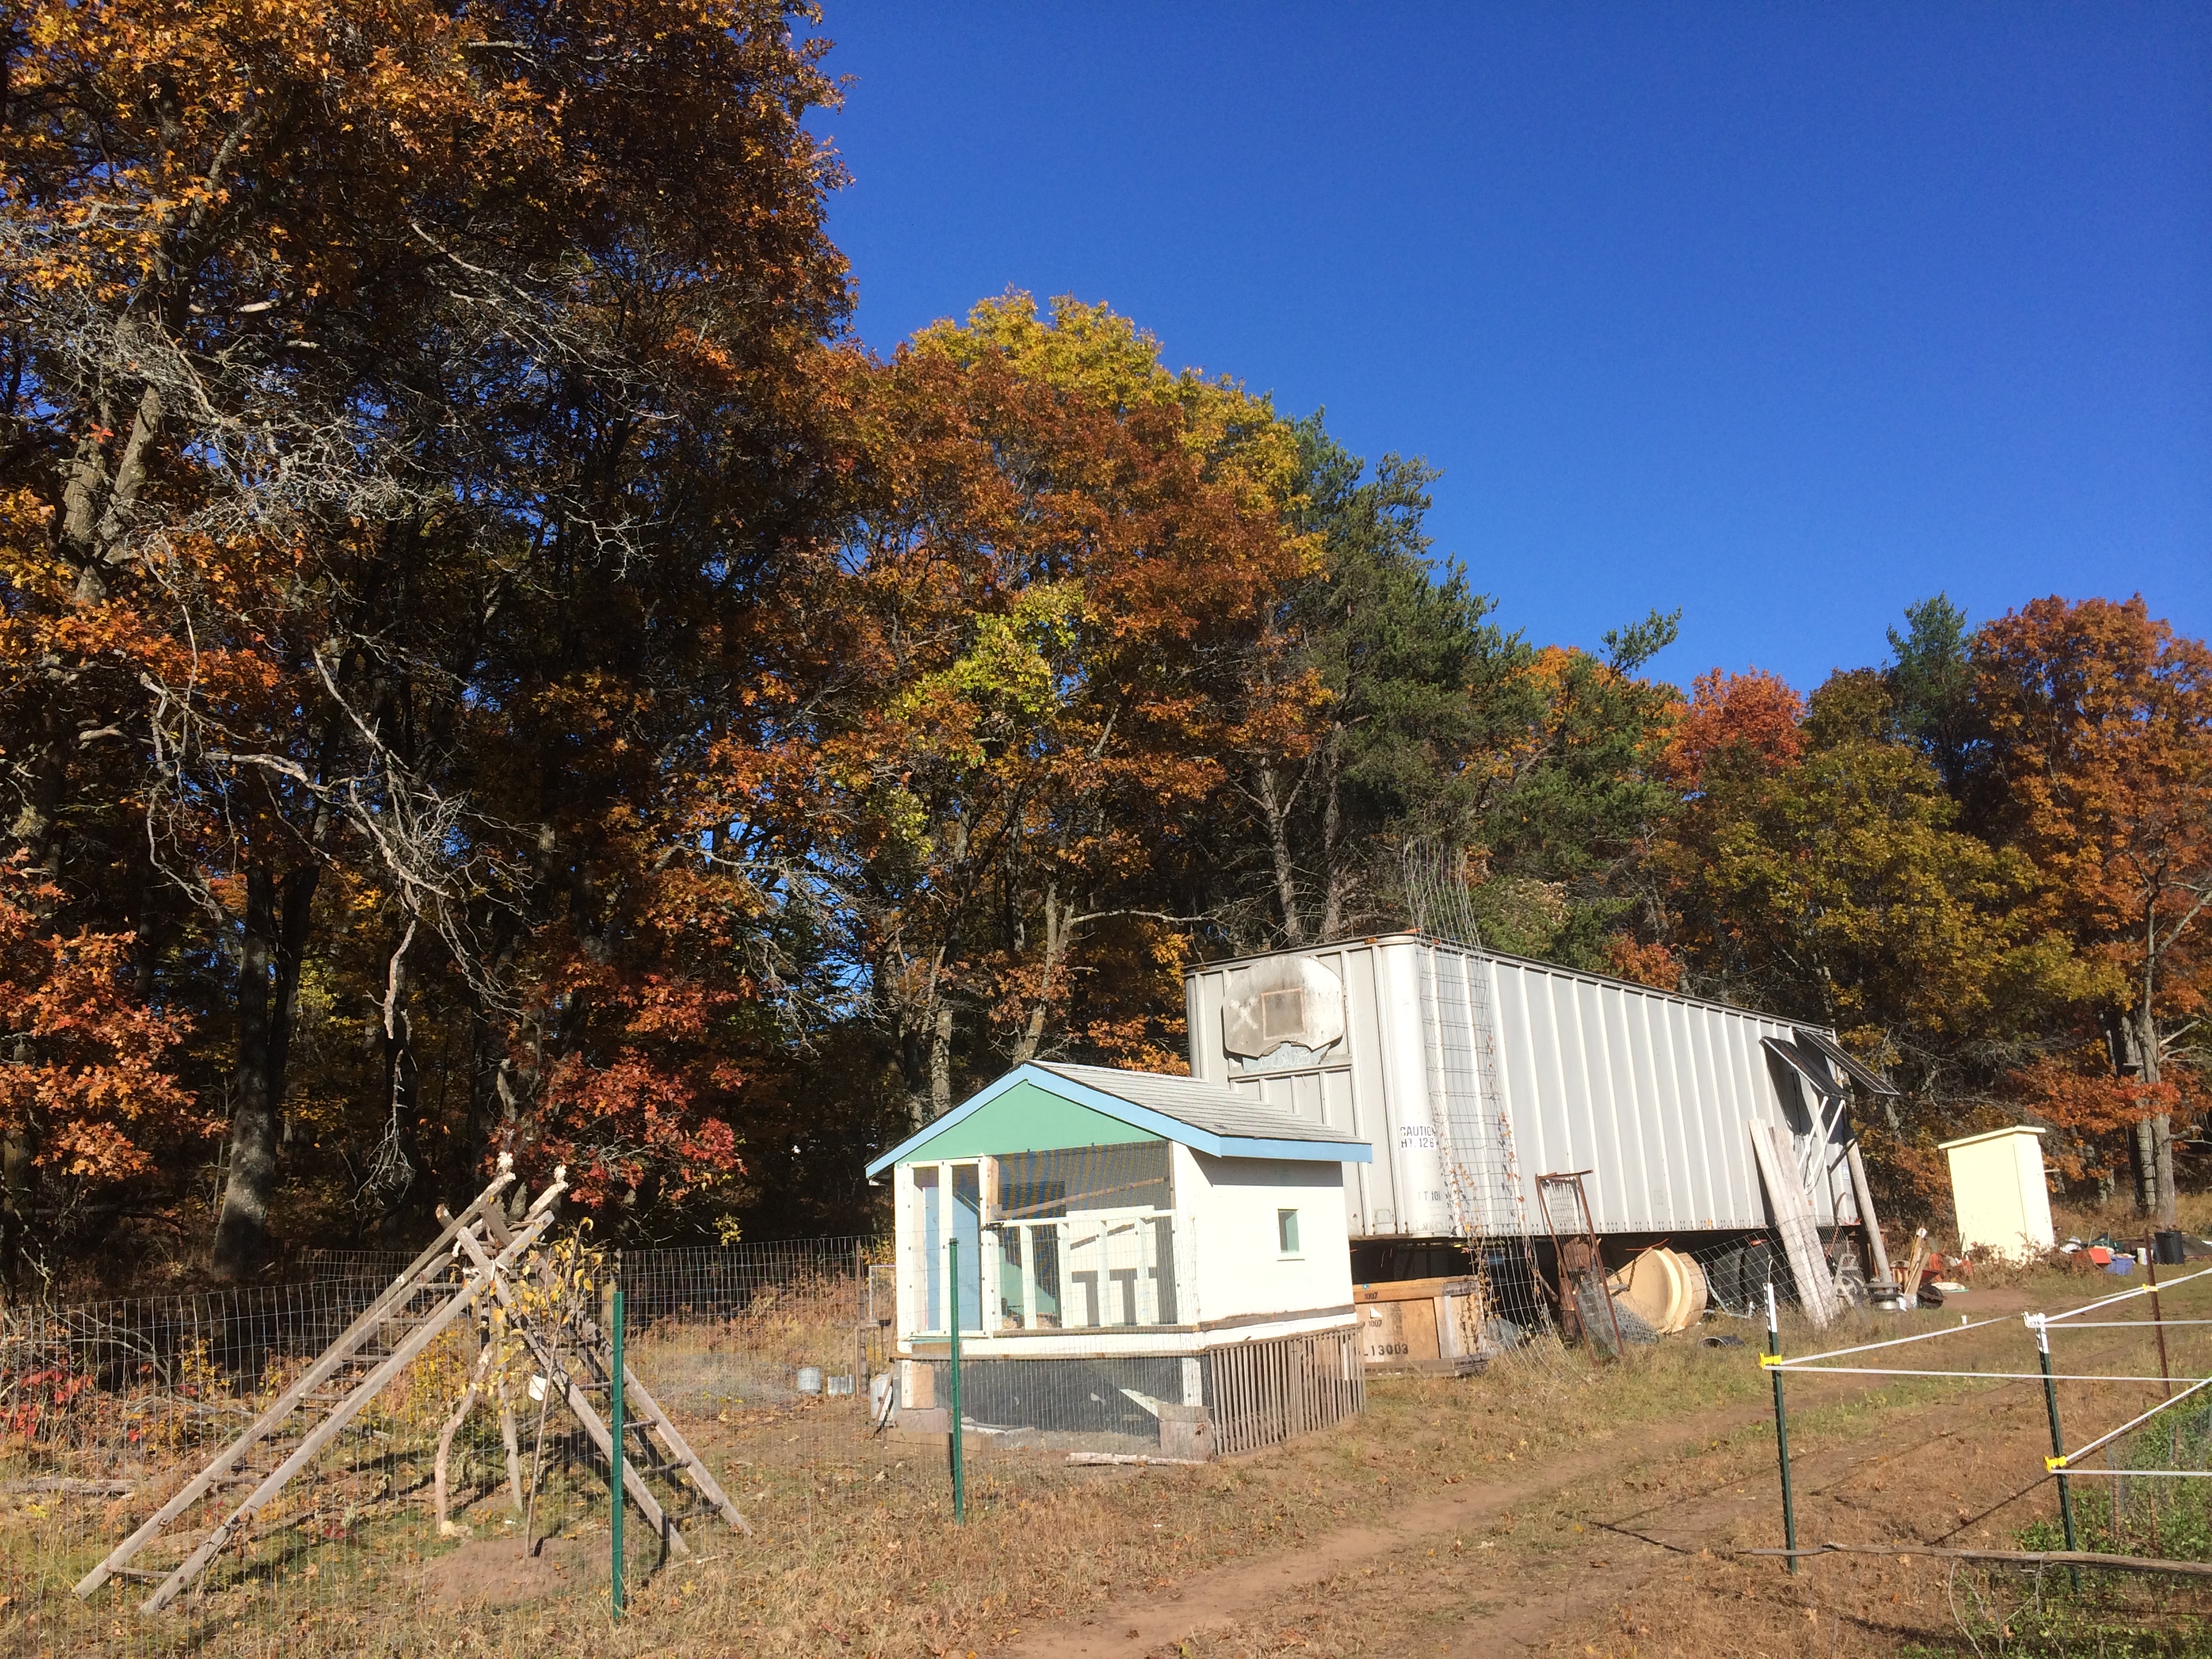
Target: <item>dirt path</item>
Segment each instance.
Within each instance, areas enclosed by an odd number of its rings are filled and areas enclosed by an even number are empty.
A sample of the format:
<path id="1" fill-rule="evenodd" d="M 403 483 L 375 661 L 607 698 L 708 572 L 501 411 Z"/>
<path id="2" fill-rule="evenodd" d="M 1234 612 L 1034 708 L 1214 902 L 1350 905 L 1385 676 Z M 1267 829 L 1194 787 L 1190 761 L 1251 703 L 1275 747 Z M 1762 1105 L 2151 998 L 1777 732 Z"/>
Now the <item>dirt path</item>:
<path id="1" fill-rule="evenodd" d="M 1085 1621 L 1028 1632 L 1000 1652 L 1010 1659 L 1137 1659 L 1164 1653 L 1227 1659 L 1293 1651 L 1480 1656 L 1540 1651 L 1583 1652 L 1590 1637 L 1610 1630 L 1646 1653 L 1656 1619 L 1674 1640 L 1659 1651 L 1799 1651 L 1789 1640 L 1817 1622 L 1823 1651 L 1841 1643 L 1841 1630 L 1877 1627 L 1897 1573 L 1858 1568 L 1859 1594 L 1844 1606 L 1832 1571 L 1823 1585 L 1732 1559 L 1740 1549 L 1778 1541 L 1771 1440 L 1738 1437 L 1767 1414 L 1738 1408 L 1701 1414 L 1626 1443 L 1553 1462 L 1540 1476 L 1408 1504 L 1382 1522 L 1339 1529 L 1293 1555 L 1218 1569 L 1164 1596 L 1121 1602 Z M 1885 1417 L 1875 1437 L 1812 1449 L 1796 1458 L 1802 1537 L 1862 1536 L 1856 1519 L 1891 1523 L 1908 1515 L 1921 1540 L 1990 1541 L 2003 1524 L 1994 1512 L 2020 1500 L 2011 1476 L 2034 1463 L 2044 1419 L 2032 1390 L 1990 1389 L 1961 1428 L 1954 1402 L 1901 1409 Z M 1899 1599 L 1911 1635 L 1929 1634 L 1926 1608 Z M 1764 1626 L 1782 1644 L 1767 1650 L 1733 1639 Z M 1715 1620 L 1715 1599 L 1752 1603 Z"/>
<path id="2" fill-rule="evenodd" d="M 994 1651 L 994 1659 L 1250 1658 L 1282 1654 L 1487 1656 L 1520 1653 L 1753 1654 L 1893 1654 L 1901 1644 L 1945 1644 L 1956 1636 L 1955 1589 L 1941 1566 L 1891 1557 L 1820 1561 L 1794 1577 L 1741 1552 L 1780 1541 L 1771 1437 L 1741 1432 L 1769 1420 L 1767 1409 L 1741 1405 L 1699 1413 L 1551 1462 L 1517 1478 L 1468 1486 L 1403 1504 L 1370 1522 L 1334 1530 L 1293 1553 L 1229 1565 L 1148 1595 L 1126 1595 L 1091 1616 L 1024 1632 Z M 1802 1541 L 1897 1540 L 2000 1547 L 2050 1504 L 2040 1473 L 2049 1431 L 2039 1386 L 2020 1382 L 1978 1384 L 1856 1413 L 1880 1379 L 1793 1381 L 1793 1414 L 1805 1407 L 1810 1430 L 1792 1449 Z M 1968 1341 L 2019 1346 L 2001 1330 Z"/>
<path id="3" fill-rule="evenodd" d="M 1217 1569 L 1163 1596 L 1120 1601 L 1082 1620 L 1028 1631 L 994 1650 L 994 1659 L 1124 1659 L 1165 1650 L 1209 1627 L 1251 1620 L 1314 1588 L 1412 1543 L 1472 1534 L 1522 1506 L 1669 1454 L 1707 1446 L 1764 1419 L 1765 1413 L 1738 1407 L 1683 1419 L 1644 1437 L 1564 1459 L 1519 1480 L 1474 1486 L 1393 1508 L 1387 1519 L 1336 1530 L 1292 1553 Z M 1470 1535 L 1466 1548 L 1482 1548 Z"/>

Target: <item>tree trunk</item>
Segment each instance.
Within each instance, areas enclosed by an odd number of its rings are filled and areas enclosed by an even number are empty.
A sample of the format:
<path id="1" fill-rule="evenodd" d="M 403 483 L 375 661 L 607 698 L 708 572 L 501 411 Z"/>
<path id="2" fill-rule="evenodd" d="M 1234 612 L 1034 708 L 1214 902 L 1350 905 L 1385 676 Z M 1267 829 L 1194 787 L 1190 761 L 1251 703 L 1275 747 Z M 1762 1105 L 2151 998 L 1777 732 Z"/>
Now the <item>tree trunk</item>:
<path id="1" fill-rule="evenodd" d="M 1324 901 L 1319 938 L 1323 944 L 1343 936 L 1346 906 L 1352 889 L 1352 872 L 1341 848 L 1342 823 L 1340 757 L 1341 726 L 1333 726 L 1324 750 L 1326 784 L 1322 829 L 1322 860 L 1325 876 Z"/>
<path id="2" fill-rule="evenodd" d="M 409 1172 L 402 1183 L 382 1194 L 383 1209 L 376 1225 L 380 1243 L 392 1247 L 402 1242 L 408 1198 L 417 1188 L 424 1163 L 416 1131 L 419 1117 L 418 1066 L 412 1043 L 411 1016 L 404 1009 L 398 1012 L 385 1038 L 386 1110 L 397 1129 L 396 1147 Z"/>
<path id="3" fill-rule="evenodd" d="M 1044 952 L 1037 994 L 1032 1003 L 1024 1030 L 1017 1041 L 1009 1058 L 1015 1067 L 1030 1062 L 1038 1050 L 1047 1023 L 1053 986 L 1061 959 L 1066 952 L 1073 930 L 1073 905 L 1063 908 L 1057 905 L 1056 889 L 1048 886 L 1044 897 Z"/>
<path id="4" fill-rule="evenodd" d="M 4 1299 L 13 1303 L 20 1295 L 23 1249 L 29 1224 L 33 1188 L 31 1178 L 34 1150 L 27 1135 L 0 1138 L 0 1287 L 4 1287 Z"/>
<path id="5" fill-rule="evenodd" d="M 483 994 L 470 993 L 470 1072 L 466 1121 L 459 1155 L 448 1176 L 449 1200 L 457 1212 L 473 1198 L 486 1178 L 483 1170 L 495 1137 L 510 1143 L 511 1136 L 501 1133 L 515 1118 L 507 1031 L 495 1020 Z M 505 984 L 512 968 L 518 930 L 508 917 L 495 922 L 493 948 L 480 969 L 490 984 Z"/>
<path id="6" fill-rule="evenodd" d="M 502 1107 L 499 1141 L 501 1151 L 512 1153 L 520 1140 L 525 1109 L 534 1100 L 538 1081 L 542 1076 L 542 1042 L 538 1028 L 532 1024 L 532 1048 L 535 1062 L 526 1072 L 510 1056 L 501 1059 L 493 1079 Z M 517 1181 L 508 1204 L 511 1223 L 519 1228 L 527 1211 L 526 1182 Z"/>
<path id="7" fill-rule="evenodd" d="M 1296 792 L 1287 799 L 1281 795 L 1273 768 L 1262 765 L 1258 773 L 1258 800 L 1267 821 L 1285 943 L 1294 947 L 1305 942 L 1300 909 L 1295 864 L 1290 846 L 1288 824 L 1291 807 Z"/>
<path id="8" fill-rule="evenodd" d="M 2156 1155 L 2151 1121 L 2146 1117 L 2134 1124 L 2130 1137 L 2130 1159 L 2135 1190 L 2135 1204 L 2138 1214 L 2147 1216 L 2154 1213 L 2156 1206 Z"/>
<path id="9" fill-rule="evenodd" d="M 505 1049 L 480 999 L 472 999 L 470 1014 L 470 1063 L 467 1105 L 462 1147 L 447 1179 L 448 1200 L 458 1212 L 473 1194 L 459 1196 L 472 1186 L 481 1188 L 480 1173 L 500 1115 L 499 1068 Z"/>
<path id="10" fill-rule="evenodd" d="M 2175 1225 L 2176 1198 L 2170 1115 L 2160 1111 L 2142 1126 L 2148 1137 L 2145 1146 L 2149 1202 L 2144 1206 L 2162 1228 Z M 2160 1046 L 2149 994 L 2147 975 L 2144 999 L 2136 1013 L 2135 1043 L 2142 1082 L 2154 1088 L 2162 1081 Z"/>
<path id="11" fill-rule="evenodd" d="M 27 856 L 33 872 L 52 881 L 58 874 L 61 809 L 67 786 L 67 752 L 64 740 L 64 719 L 50 701 L 37 717 L 35 738 L 18 748 L 18 765 L 31 781 L 16 817 L 9 828 L 10 837 Z M 40 912 L 49 908 L 42 899 L 35 902 Z"/>
<path id="12" fill-rule="evenodd" d="M 940 1114 L 943 1109 L 935 1103 L 939 1092 L 949 1095 L 949 1078 L 940 1092 L 935 1086 L 938 1073 L 945 1068 L 945 1049 L 949 1039 L 951 1013 L 944 999 L 942 971 L 948 948 L 940 944 L 925 979 L 913 990 L 913 963 L 895 951 L 878 962 L 876 971 L 878 983 L 896 985 L 899 1001 L 896 1040 L 909 1126 L 918 1129 Z"/>
<path id="13" fill-rule="evenodd" d="M 63 718 L 51 702 L 40 713 L 38 742 L 29 747 L 25 766 L 32 782 L 9 833 L 28 859 L 29 873 L 36 883 L 58 883 L 63 842 L 61 811 L 67 785 L 67 752 L 62 743 Z M 37 1146 L 35 1126 L 26 1124 L 19 1133 L 0 1136 L 0 1294 L 12 1302 L 20 1293 L 24 1251 L 31 1224 Z M 56 906 L 52 897 L 33 890 L 27 904 L 46 933 L 54 927 Z"/>
<path id="14" fill-rule="evenodd" d="M 246 867 L 247 899 L 237 1000 L 238 1024 L 229 1164 L 212 1257 L 218 1275 L 236 1279 L 257 1266 L 265 1244 L 268 1208 L 275 1188 L 290 1045 L 296 1020 L 298 991 L 320 870 L 312 860 L 292 870 L 279 883 L 264 862 L 254 860 Z"/>
<path id="15" fill-rule="evenodd" d="M 1033 1060 L 1039 1048 L 1047 1018 L 1047 1003 L 1042 997 L 1032 1004 L 1025 1026 L 1018 1038 L 1009 1056 L 1010 1066 L 1018 1067 Z"/>
<path id="16" fill-rule="evenodd" d="M 929 1062 L 930 1121 L 941 1117 L 950 1109 L 951 1089 L 951 1049 L 954 1023 L 953 1011 L 949 1004 L 941 1003 L 937 1010 L 930 1042 Z"/>
<path id="17" fill-rule="evenodd" d="M 297 1021 L 299 987 L 310 929 L 313 904 L 319 884 L 320 866 L 312 862 L 298 866 L 286 877 L 280 888 L 281 903 L 273 963 L 274 974 L 270 1002 L 267 1090 L 271 1111 L 281 1121 L 287 1090 L 289 1051 Z"/>
<path id="18" fill-rule="evenodd" d="M 2177 1200 L 2171 1117 L 2161 1112 L 2150 1120 L 2154 1159 L 2154 1213 L 2159 1227 L 2172 1229 L 2177 1222 Z"/>
<path id="19" fill-rule="evenodd" d="M 276 1109 L 270 1096 L 270 966 L 276 952 L 275 884 L 265 865 L 253 860 L 246 868 L 246 903 L 236 1002 L 238 1026 L 228 1171 L 213 1247 L 212 1265 L 218 1276 L 234 1280 L 252 1271 L 265 1243 L 268 1208 L 276 1176 Z"/>

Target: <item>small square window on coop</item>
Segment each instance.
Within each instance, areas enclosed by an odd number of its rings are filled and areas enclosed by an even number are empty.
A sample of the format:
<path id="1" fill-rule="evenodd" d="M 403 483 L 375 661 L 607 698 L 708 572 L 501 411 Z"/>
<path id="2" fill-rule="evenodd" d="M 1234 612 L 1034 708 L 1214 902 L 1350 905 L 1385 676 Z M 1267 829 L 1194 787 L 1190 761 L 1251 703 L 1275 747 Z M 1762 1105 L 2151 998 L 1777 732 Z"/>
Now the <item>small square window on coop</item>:
<path id="1" fill-rule="evenodd" d="M 1344 1188 L 1345 1165 L 1370 1159 L 1368 1143 L 1220 1086 L 1187 1078 L 1035 1062 L 1009 1073 L 870 1165 L 871 1177 L 890 1172 L 894 1190 L 898 1406 L 903 1417 L 939 1431 L 953 1320 L 961 1332 L 963 1409 L 986 1429 L 1062 1435 L 1233 1449 L 1234 1436 L 1211 1410 L 1207 1378 L 1269 1371 L 1258 1355 L 1223 1359 L 1224 1351 L 1326 1339 L 1328 1354 L 1285 1374 L 1322 1382 L 1356 1409 L 1358 1384 Z M 1284 1420 L 1331 1421 L 1339 1408 L 1325 1404 Z"/>

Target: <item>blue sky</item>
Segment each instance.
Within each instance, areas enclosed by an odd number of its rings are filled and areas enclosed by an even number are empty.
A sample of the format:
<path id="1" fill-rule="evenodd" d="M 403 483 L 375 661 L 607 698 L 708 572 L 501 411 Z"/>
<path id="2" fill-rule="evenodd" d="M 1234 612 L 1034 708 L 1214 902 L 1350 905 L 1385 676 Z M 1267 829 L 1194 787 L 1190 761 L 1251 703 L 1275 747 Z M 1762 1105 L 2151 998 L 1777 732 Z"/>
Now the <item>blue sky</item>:
<path id="1" fill-rule="evenodd" d="M 1942 588 L 1980 618 L 2042 593 L 2143 595 L 2185 633 L 2212 635 L 2212 7 L 2189 5 L 1146 5 L 830 3 L 831 70 L 854 77 L 845 109 L 821 118 L 854 177 L 833 206 L 833 234 L 854 265 L 860 336 L 878 349 L 1007 287 L 1107 301 L 1160 336 L 1170 362 L 1233 374 L 1294 415 L 1325 404 L 1331 429 L 1356 452 L 1421 453 L 1443 470 L 1431 529 L 1531 640 L 1585 644 L 1653 607 L 1683 609 L 1682 639 L 1657 665 L 1670 678 L 1755 663 L 1809 687 L 1833 667 L 1879 661 L 1903 605 Z"/>

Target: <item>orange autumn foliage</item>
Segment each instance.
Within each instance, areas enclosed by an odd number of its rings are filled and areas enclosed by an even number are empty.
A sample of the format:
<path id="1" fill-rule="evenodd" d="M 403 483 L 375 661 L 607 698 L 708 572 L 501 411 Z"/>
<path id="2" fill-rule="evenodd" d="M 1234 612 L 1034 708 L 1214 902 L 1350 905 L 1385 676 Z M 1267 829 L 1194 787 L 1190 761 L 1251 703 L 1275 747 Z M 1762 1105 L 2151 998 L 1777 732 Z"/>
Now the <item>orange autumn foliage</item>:
<path id="1" fill-rule="evenodd" d="M 2178 1112 L 2188 1104 L 2182 1090 L 2172 1080 L 2147 1085 L 2136 1078 L 2114 1076 L 2093 1056 L 2046 1058 L 2009 1074 L 2007 1080 L 2020 1107 L 2034 1121 L 2063 1132 L 2045 1141 L 2046 1157 L 2063 1177 L 2073 1181 L 2111 1169 L 2110 1157 L 2100 1153 L 2095 1146 L 2155 1114 Z"/>
<path id="2" fill-rule="evenodd" d="M 939 327 L 884 363 L 848 356 L 830 366 L 854 490 L 854 526 L 843 545 L 823 550 L 815 586 L 790 614 L 820 618 L 818 637 L 789 630 L 820 677 L 809 708 L 793 681 L 777 676 L 759 687 L 769 743 L 737 732 L 714 750 L 707 787 L 720 799 L 770 802 L 781 837 L 854 874 L 854 949 L 892 1021 L 917 1115 L 950 1104 L 957 1030 L 992 1033 L 1007 1058 L 1025 1059 L 1048 1030 L 1065 1029 L 1073 986 L 1105 964 L 1081 961 L 1086 939 L 1112 937 L 1111 965 L 1164 1002 L 1175 987 L 1139 934 L 1101 925 L 1162 908 L 1142 885 L 1216 791 L 1240 729 L 1270 717 L 1237 672 L 1249 629 L 1311 556 L 1271 504 L 1277 426 L 1265 404 L 1231 388 L 1167 374 L 1150 338 L 1103 309 L 1059 302 L 1048 319 L 1020 295 L 981 306 L 964 328 Z M 1158 1024 L 1138 1049 L 1161 1048 Z M 1303 680 L 1281 695 L 1311 701 Z"/>
<path id="3" fill-rule="evenodd" d="M 2014 835 L 2043 873 L 2042 908 L 2069 930 L 2104 971 L 2106 995 L 2122 1006 L 2148 994 L 2162 1019 L 2191 1020 L 2204 1013 L 2212 988 L 2212 927 L 2203 917 L 2212 887 L 2212 652 L 2151 617 L 2140 597 L 2127 601 L 2040 599 L 1984 627 L 1978 647 L 1980 692 L 2000 757 Z"/>
<path id="4" fill-rule="evenodd" d="M 741 1137 L 732 1123 L 744 1115 L 747 1087 L 757 1080 L 744 1060 L 750 1047 L 743 1020 L 754 999 L 753 988 L 740 977 L 604 962 L 580 950 L 555 957 L 554 976 L 538 994 L 570 1014 L 541 1082 L 538 1111 L 516 1146 L 525 1168 L 536 1176 L 556 1164 L 568 1165 L 573 1201 L 595 1211 L 645 1198 L 667 1206 L 728 1193 L 745 1172 Z M 712 963 L 716 958 L 699 931 L 662 926 L 649 914 L 638 919 L 639 957 L 646 962 Z M 673 886 L 696 885 L 680 874 Z"/>
<path id="5" fill-rule="evenodd" d="M 0 1132 L 33 1145 L 39 1166 L 94 1184 L 147 1172 L 161 1143 L 212 1134 L 219 1126 L 198 1110 L 195 1098 L 167 1068 L 171 1052 L 186 1036 L 184 1018 L 143 1005 L 130 985 L 130 935 L 52 930 L 39 914 L 59 900 L 59 890 L 33 878 L 19 858 L 0 866 Z"/>
<path id="6" fill-rule="evenodd" d="M 623 1024 L 659 982 L 745 988 L 698 965 L 717 941 L 639 923 L 638 894 L 673 891 L 691 800 L 669 801 L 673 753 L 720 714 L 715 692 L 746 672 L 722 624 L 754 611 L 750 573 L 808 532 L 807 362 L 844 326 L 845 264 L 824 235 L 824 198 L 842 174 L 806 117 L 837 99 L 809 9 L 775 0 L 30 0 L 10 13 L 0 152 L 0 255 L 12 423 L 0 469 L 0 737 L 15 840 L 111 927 L 142 924 L 152 995 L 204 1010 L 185 1063 L 233 1112 L 217 1270 L 234 1273 L 258 1250 L 283 1184 L 298 1179 L 357 1212 L 373 1195 L 331 1193 L 388 1122 L 410 1150 L 411 1184 L 376 1200 L 422 1217 L 438 1195 L 474 1191 L 494 1136 L 616 1149 L 613 1163 L 680 1194 L 732 1164 L 728 1069 L 732 1021 L 632 1041 Z M 414 1089 L 459 1025 L 469 1057 L 447 1122 Z M 580 961 L 611 981 L 572 987 Z"/>
<path id="7" fill-rule="evenodd" d="M 1605 970 L 1616 977 L 1662 990 L 1673 991 L 1680 989 L 1685 970 L 1682 963 L 1664 943 L 1638 941 L 1628 934 L 1614 934 L 1606 942 Z"/>
<path id="8" fill-rule="evenodd" d="M 1986 625 L 1976 642 L 1977 691 L 1998 763 L 2004 829 L 2033 860 L 2041 878 L 2033 908 L 2038 922 L 2066 936 L 2084 973 L 2075 1000 L 2103 1041 L 2076 1051 L 2092 1056 L 2069 1085 L 2046 1077 L 2039 1084 L 2055 1110 L 2078 1112 L 2098 1122 L 2138 1124 L 2134 1157 L 2140 1201 L 2171 1224 L 2176 1188 L 2172 1120 L 2191 1110 L 2203 1022 L 2212 1013 L 2212 651 L 2150 616 L 2142 599 L 2073 602 L 2052 596 Z"/>
<path id="9" fill-rule="evenodd" d="M 1703 790 L 1709 773 L 1717 763 L 1770 772 L 1793 763 L 1803 750 L 1804 738 L 1800 726 L 1806 710 L 1802 697 L 1778 677 L 1753 668 L 1737 675 L 1716 667 L 1695 678 L 1689 704 L 1678 715 L 1664 754 L 1663 769 L 1670 781 L 1686 793 Z"/>

